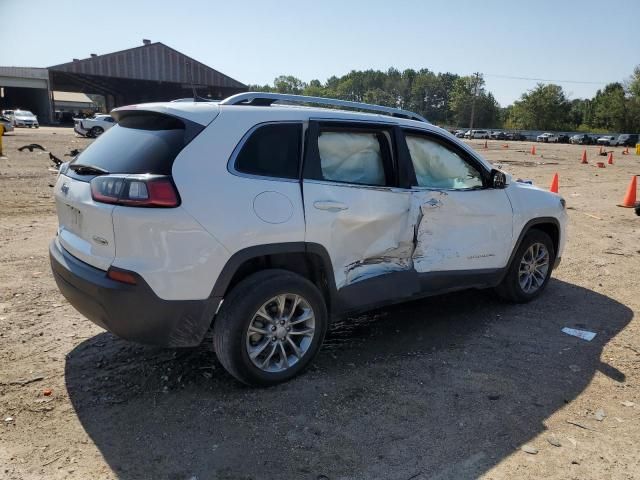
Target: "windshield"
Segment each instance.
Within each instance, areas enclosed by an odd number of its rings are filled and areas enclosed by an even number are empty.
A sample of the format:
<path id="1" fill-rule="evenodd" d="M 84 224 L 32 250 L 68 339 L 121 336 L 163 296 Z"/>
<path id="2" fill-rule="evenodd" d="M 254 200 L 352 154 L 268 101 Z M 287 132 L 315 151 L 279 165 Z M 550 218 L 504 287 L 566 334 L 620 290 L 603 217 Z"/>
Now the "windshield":
<path id="1" fill-rule="evenodd" d="M 21 111 L 16 111 L 15 114 L 17 116 L 34 116 L 32 112 L 31 111 L 19 110 Z"/>

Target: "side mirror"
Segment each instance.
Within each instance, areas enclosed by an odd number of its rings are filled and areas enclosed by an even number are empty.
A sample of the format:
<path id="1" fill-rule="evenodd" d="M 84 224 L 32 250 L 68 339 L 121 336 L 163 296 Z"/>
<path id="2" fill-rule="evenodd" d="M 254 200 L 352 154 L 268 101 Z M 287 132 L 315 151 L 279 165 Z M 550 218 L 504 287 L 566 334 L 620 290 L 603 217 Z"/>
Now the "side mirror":
<path id="1" fill-rule="evenodd" d="M 506 188 L 507 184 L 507 180 L 506 175 L 502 172 L 495 169 L 491 171 L 491 187 L 495 189 L 502 189 Z"/>

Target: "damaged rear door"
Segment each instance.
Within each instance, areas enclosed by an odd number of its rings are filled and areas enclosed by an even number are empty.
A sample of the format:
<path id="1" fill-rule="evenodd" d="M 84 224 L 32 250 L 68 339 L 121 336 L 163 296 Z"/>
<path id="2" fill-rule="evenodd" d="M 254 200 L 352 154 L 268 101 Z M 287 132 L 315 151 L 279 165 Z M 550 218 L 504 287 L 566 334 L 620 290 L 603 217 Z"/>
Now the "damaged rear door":
<path id="1" fill-rule="evenodd" d="M 411 208 L 412 196 L 410 189 L 399 188 L 396 158 L 396 141 L 393 127 L 366 123 L 310 121 L 307 136 L 303 177 L 303 191 L 306 222 L 306 241 L 323 245 L 330 255 L 335 277 L 336 286 L 344 295 L 345 287 L 367 284 L 366 298 L 351 299 L 353 307 L 383 301 L 399 293 L 380 282 L 363 282 L 367 280 L 398 277 L 394 272 L 402 272 L 415 279 L 412 262 L 414 247 L 414 229 L 417 211 Z M 401 286 L 405 296 L 416 292 L 418 281 Z M 354 296 L 366 295 L 359 287 Z"/>
<path id="2" fill-rule="evenodd" d="M 415 250 L 413 254 L 413 266 L 419 274 L 441 272 L 440 276 L 421 275 L 423 289 L 479 286 L 505 267 L 511 252 L 513 220 L 512 207 L 504 189 L 493 188 L 490 184 L 490 171 L 477 159 L 463 148 L 442 135 L 418 130 L 405 130 L 406 150 L 415 175 L 413 193 L 413 204 L 418 214 Z M 439 279 L 434 285 L 429 285 L 429 278 Z M 447 278 L 445 272 L 452 273 Z"/>

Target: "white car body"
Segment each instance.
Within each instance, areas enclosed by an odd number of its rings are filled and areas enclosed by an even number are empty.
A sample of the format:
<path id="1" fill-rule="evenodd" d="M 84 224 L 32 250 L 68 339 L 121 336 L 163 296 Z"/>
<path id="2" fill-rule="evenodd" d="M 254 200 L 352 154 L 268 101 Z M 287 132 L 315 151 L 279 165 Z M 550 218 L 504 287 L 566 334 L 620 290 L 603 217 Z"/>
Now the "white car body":
<path id="1" fill-rule="evenodd" d="M 562 197 L 531 185 L 515 182 L 508 175 L 506 188 L 472 188 L 373 186 L 350 182 L 321 180 L 306 172 L 301 180 L 238 171 L 237 158 L 262 128 L 291 125 L 318 140 L 318 148 L 334 149 L 335 158 L 348 157 L 350 175 L 365 167 L 360 163 L 364 150 L 352 157 L 348 147 L 332 141 L 392 141 L 385 131 L 410 136 L 414 148 L 430 148 L 439 141 L 466 159 L 459 161 L 486 178 L 496 170 L 474 150 L 444 130 L 426 122 L 388 116 L 320 108 L 176 102 L 137 105 L 114 110 L 118 122 L 144 111 L 175 119 L 201 130 L 174 158 L 170 173 L 181 203 L 173 208 L 140 208 L 94 201 L 91 183 L 65 165 L 58 178 L 54 191 L 60 225 L 51 249 L 56 280 L 66 297 L 92 320 L 124 338 L 175 346 L 197 344 L 229 291 L 225 291 L 240 262 L 281 251 L 284 261 L 308 254 L 325 260 L 329 288 L 335 295 L 331 315 L 359 309 L 372 303 L 391 302 L 419 292 L 419 278 L 433 278 L 439 292 L 468 287 L 491 286 L 484 276 L 504 273 L 528 228 L 537 225 L 555 233 L 555 258 L 559 261 L 564 251 L 567 218 Z M 79 299 L 66 283 L 78 280 L 68 273 L 87 270 L 103 275 L 108 271 L 131 272 L 145 285 L 141 305 L 148 296 L 165 310 L 184 305 L 203 305 L 184 327 L 167 320 L 175 331 L 157 337 L 153 331 L 130 331 L 113 323 L 107 300 L 97 299 L 102 307 L 88 306 L 92 299 Z M 100 160 L 99 155 L 118 155 L 109 144 L 117 135 L 153 135 L 148 132 L 130 132 L 119 124 L 92 144 L 75 161 L 79 165 Z M 118 171 L 115 175 L 95 176 L 107 181 L 139 177 Z M 378 131 L 370 137 L 347 132 L 352 128 Z M 453 167 L 442 164 L 433 171 L 442 176 Z M 318 128 L 329 129 L 321 141 Z"/>
<path id="2" fill-rule="evenodd" d="M 82 136 L 97 137 L 115 125 L 115 120 L 108 114 L 96 114 L 94 117 L 85 119 L 74 119 L 74 131 Z"/>
<path id="3" fill-rule="evenodd" d="M 556 143 L 559 141 L 559 136 L 553 133 L 544 133 L 536 137 L 537 142 Z"/>
<path id="4" fill-rule="evenodd" d="M 490 135 L 489 131 L 485 130 L 475 130 L 475 129 L 471 131 L 467 131 L 464 135 L 464 138 L 473 139 L 489 139 Z"/>
<path id="5" fill-rule="evenodd" d="M 597 144 L 600 145 L 610 146 L 616 144 L 616 137 L 614 136 L 602 136 L 597 139 Z"/>
<path id="6" fill-rule="evenodd" d="M 14 127 L 33 127 L 38 128 L 39 124 L 36 116 L 31 112 L 27 110 L 14 110 L 12 118 Z"/>

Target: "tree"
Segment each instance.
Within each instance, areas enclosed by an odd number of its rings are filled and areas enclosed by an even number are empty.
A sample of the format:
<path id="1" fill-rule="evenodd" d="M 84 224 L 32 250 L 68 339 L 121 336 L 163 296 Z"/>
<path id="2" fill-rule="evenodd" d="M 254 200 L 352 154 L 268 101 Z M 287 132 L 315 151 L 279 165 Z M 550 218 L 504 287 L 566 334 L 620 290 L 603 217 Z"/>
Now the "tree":
<path id="1" fill-rule="evenodd" d="M 474 108 L 474 127 L 491 127 L 496 126 L 499 122 L 499 105 L 491 93 L 486 92 L 484 80 L 481 75 L 477 78 L 474 76 L 467 76 L 463 77 L 458 77 L 454 82 L 449 98 L 449 108 L 452 119 L 457 126 L 465 126 L 470 124 L 471 114 L 472 108 Z"/>
<path id="2" fill-rule="evenodd" d="M 623 85 L 617 82 L 606 85 L 603 90 L 598 90 L 593 101 L 593 118 L 590 124 L 595 127 L 618 132 L 623 132 L 627 131 L 628 121 L 628 107 Z"/>
<path id="3" fill-rule="evenodd" d="M 292 94 L 301 95 L 306 86 L 306 84 L 299 79 L 295 77 L 290 75 L 286 76 L 285 75 L 281 75 L 274 80 L 274 85 L 275 91 L 279 93 Z"/>
<path id="4" fill-rule="evenodd" d="M 510 125 L 516 128 L 523 129 L 558 130 L 565 130 L 569 124 L 569 115 L 570 105 L 561 86 L 553 84 L 549 84 L 545 85 L 540 83 L 533 89 L 523 94 L 520 100 L 514 102 L 509 121 Z"/>

